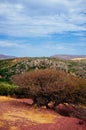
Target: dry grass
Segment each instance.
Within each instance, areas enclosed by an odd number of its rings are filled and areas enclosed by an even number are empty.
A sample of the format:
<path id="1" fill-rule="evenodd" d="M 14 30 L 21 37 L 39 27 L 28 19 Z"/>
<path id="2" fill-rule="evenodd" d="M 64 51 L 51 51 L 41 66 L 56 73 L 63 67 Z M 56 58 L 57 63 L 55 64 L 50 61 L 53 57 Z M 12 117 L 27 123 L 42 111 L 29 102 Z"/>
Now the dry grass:
<path id="1" fill-rule="evenodd" d="M 14 99 L 9 96 L 8 97 L 4 96 L 0 96 L 0 101 L 5 101 L 16 100 Z"/>
<path id="2" fill-rule="evenodd" d="M 70 59 L 76 61 L 77 60 L 78 61 L 82 60 L 86 60 L 86 58 L 72 58 L 74 59 Z"/>
<path id="3" fill-rule="evenodd" d="M 0 121 L 0 127 L 4 126 L 4 122 Z"/>
<path id="4" fill-rule="evenodd" d="M 8 129 L 11 130 L 17 130 L 19 129 L 15 126 L 12 126 Z"/>
<path id="5" fill-rule="evenodd" d="M 9 127 L 10 128 L 6 130 L 18 130 L 22 125 L 26 127 L 26 126 L 30 126 L 40 124 L 47 124 L 54 123 L 56 118 L 57 118 L 57 115 L 54 115 L 56 114 L 45 109 L 39 108 L 41 109 L 37 108 L 36 109 L 34 108 L 24 104 L 25 103 L 20 101 L 22 100 L 19 101 L 19 99 L 9 98 L 11 97 L 0 96 L 0 107 L 1 105 L 0 110 L 0 129 L 1 127 L 5 127 L 5 125 L 8 125 Z M 17 124 L 17 126 L 14 125 Z M 59 115 L 58 116 L 59 118 Z"/>
<path id="6" fill-rule="evenodd" d="M 15 123 L 15 121 L 25 119 L 26 120 L 37 124 L 38 123 L 42 123 L 40 124 L 45 123 L 47 123 L 45 124 L 54 122 L 54 120 L 56 116 L 51 114 L 52 113 L 47 113 L 47 115 L 45 111 L 45 113 L 39 112 L 37 110 L 31 109 L 29 110 L 16 111 L 12 110 L 8 111 L 2 114 L 1 118 L 4 120 L 10 121 L 14 121 Z"/>

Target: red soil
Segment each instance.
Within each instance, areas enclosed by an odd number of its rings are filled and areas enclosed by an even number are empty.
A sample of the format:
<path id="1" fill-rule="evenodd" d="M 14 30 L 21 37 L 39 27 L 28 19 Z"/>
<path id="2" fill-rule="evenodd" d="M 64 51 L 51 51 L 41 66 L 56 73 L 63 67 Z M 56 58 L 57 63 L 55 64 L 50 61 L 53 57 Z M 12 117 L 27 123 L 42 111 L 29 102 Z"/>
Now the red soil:
<path id="1" fill-rule="evenodd" d="M 80 119 L 71 117 L 65 117 L 60 115 L 56 112 L 51 111 L 53 110 L 48 110 L 41 108 L 35 108 L 31 107 L 26 103 L 32 103 L 32 101 L 27 99 L 28 100 L 24 99 L 23 100 L 19 99 L 6 98 L 0 97 L 0 130 L 86 130 L 86 122 Z"/>

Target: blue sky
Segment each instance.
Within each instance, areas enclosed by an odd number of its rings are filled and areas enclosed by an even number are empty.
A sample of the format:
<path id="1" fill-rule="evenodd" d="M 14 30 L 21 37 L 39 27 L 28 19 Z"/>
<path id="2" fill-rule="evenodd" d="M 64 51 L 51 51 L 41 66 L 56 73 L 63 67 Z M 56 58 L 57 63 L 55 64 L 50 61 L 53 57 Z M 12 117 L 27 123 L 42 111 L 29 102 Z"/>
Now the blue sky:
<path id="1" fill-rule="evenodd" d="M 3 54 L 15 56 L 50 56 L 56 54 L 71 54 L 86 55 L 86 0 L 0 0 L 0 54 Z"/>

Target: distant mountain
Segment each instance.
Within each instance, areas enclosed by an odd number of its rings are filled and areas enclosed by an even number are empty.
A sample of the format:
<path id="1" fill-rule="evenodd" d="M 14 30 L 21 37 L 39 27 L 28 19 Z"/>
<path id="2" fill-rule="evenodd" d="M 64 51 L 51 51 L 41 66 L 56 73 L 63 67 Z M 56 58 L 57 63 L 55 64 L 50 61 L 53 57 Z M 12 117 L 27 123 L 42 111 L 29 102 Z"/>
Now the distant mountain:
<path id="1" fill-rule="evenodd" d="M 11 56 L 0 54 L 0 59 L 11 59 L 16 57 L 12 56 Z"/>
<path id="2" fill-rule="evenodd" d="M 86 58 L 86 55 L 55 55 L 50 57 L 57 58 L 65 60 L 71 60 L 76 59 L 77 61 L 80 57 L 80 59 Z"/>

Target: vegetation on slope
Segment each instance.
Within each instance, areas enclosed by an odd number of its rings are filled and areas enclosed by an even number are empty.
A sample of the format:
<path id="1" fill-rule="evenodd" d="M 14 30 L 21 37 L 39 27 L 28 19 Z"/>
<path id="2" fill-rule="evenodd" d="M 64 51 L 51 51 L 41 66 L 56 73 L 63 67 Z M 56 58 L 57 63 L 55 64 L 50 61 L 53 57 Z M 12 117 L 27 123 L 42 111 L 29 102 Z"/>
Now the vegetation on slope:
<path id="1" fill-rule="evenodd" d="M 79 77 L 86 79 L 86 60 L 82 60 L 78 61 L 77 60 L 75 61 L 69 61 L 67 62 L 68 66 L 68 72 L 74 74 Z"/>
<path id="2" fill-rule="evenodd" d="M 13 75 L 17 74 L 21 74 L 21 73 L 33 70 L 41 69 L 52 68 L 60 69 L 66 71 L 67 71 L 67 66 L 65 62 L 64 64 L 64 62 L 57 59 L 51 58 L 19 58 L 17 59 L 1 60 L 0 61 L 0 73 L 1 77 L 9 81 L 10 77 Z"/>
<path id="3" fill-rule="evenodd" d="M 35 103 L 39 105 L 37 106 L 46 105 L 48 108 L 48 103 L 51 102 L 53 102 L 54 106 L 58 104 L 63 102 L 76 103 L 83 103 L 83 105 L 86 101 L 86 80 L 83 80 L 86 79 L 86 60 L 74 61 L 67 61 L 61 60 L 54 58 L 47 58 L 43 57 L 41 58 L 19 58 L 3 60 L 0 60 L 0 88 L 1 90 L 0 95 L 12 95 L 14 91 L 14 87 L 15 88 L 12 82 L 15 83 L 20 86 L 19 88 L 15 89 L 15 94 L 17 94 L 17 96 L 24 97 L 29 97 L 33 98 L 34 102 Z M 11 79 L 10 81 L 11 77 L 13 77 L 12 80 Z M 79 77 L 81 78 L 77 78 L 77 76 Z M 83 78 L 85 78 L 84 79 L 80 79 Z"/>
<path id="4" fill-rule="evenodd" d="M 53 69 L 51 68 L 58 70 L 63 70 L 67 72 L 72 74 L 73 75 L 86 79 L 86 60 L 74 61 L 67 61 L 54 58 L 51 58 L 43 57 L 41 58 L 17 58 L 4 60 L 0 60 L 0 80 L 3 79 L 6 81 L 10 81 L 10 77 L 13 75 L 20 74 L 24 72 L 26 72 L 39 69 L 47 69 L 45 68 L 50 69 L 48 68 Z"/>

